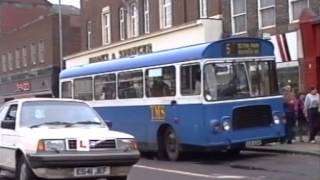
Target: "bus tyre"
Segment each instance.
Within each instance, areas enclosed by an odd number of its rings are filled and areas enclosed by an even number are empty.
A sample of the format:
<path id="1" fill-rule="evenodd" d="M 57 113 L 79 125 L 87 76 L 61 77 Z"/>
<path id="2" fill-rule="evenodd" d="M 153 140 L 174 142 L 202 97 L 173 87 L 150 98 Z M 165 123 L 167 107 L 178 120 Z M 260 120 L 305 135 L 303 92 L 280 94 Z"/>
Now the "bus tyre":
<path id="1" fill-rule="evenodd" d="M 18 161 L 17 164 L 16 178 L 14 179 L 19 180 L 38 180 L 39 178 L 35 176 L 31 169 L 27 163 L 24 157 L 22 156 L 21 156 Z"/>
<path id="2" fill-rule="evenodd" d="M 179 143 L 178 139 L 174 130 L 170 127 L 169 127 L 165 130 L 164 135 L 164 146 L 166 155 L 170 161 L 174 161 L 178 160 L 180 154 Z"/>

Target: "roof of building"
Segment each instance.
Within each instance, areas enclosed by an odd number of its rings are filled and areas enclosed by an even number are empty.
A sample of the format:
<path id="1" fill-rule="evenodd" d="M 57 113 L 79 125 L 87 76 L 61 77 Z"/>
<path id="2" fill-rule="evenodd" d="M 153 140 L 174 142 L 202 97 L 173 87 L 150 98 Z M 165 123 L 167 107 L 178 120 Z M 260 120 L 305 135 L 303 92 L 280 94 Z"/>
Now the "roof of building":
<path id="1" fill-rule="evenodd" d="M 80 9 L 74 6 L 70 5 L 61 5 L 61 11 L 62 15 L 80 15 Z M 57 13 L 58 15 L 59 11 L 59 5 L 55 4 L 54 4 L 51 9 L 50 12 L 53 13 Z"/>
<path id="2" fill-rule="evenodd" d="M 274 49 L 272 44 L 270 41 L 264 40 L 257 38 L 250 38 L 231 38 L 209 43 L 198 44 L 179 48 L 155 52 L 153 53 L 142 55 L 113 60 L 90 64 L 85 65 L 64 70 L 60 74 L 60 79 L 69 78 L 109 72 L 119 71 L 133 69 L 137 68 L 154 66 L 168 64 L 191 61 L 191 60 L 206 59 L 233 57 L 240 57 L 238 56 L 230 55 L 226 55 L 225 48 L 226 50 L 226 42 L 230 43 L 241 42 L 260 42 L 260 51 L 258 56 L 273 56 Z"/>
<path id="3" fill-rule="evenodd" d="M 49 1 L 45 0 L 0 0 L 0 3 L 6 2 L 11 3 L 15 3 L 30 4 L 37 4 L 48 5 L 52 5 Z"/>

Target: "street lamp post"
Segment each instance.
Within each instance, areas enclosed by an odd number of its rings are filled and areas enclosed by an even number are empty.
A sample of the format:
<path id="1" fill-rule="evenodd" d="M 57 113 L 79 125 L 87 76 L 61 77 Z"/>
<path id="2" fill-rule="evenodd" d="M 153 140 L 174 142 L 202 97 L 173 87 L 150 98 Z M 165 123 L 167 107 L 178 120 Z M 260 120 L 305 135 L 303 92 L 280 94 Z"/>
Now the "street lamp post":
<path id="1" fill-rule="evenodd" d="M 62 19 L 61 4 L 61 0 L 59 0 L 59 43 L 60 59 L 60 71 L 62 71 L 64 67 L 63 66 L 64 62 L 63 64 L 63 44 L 62 40 L 63 42 L 62 31 Z"/>

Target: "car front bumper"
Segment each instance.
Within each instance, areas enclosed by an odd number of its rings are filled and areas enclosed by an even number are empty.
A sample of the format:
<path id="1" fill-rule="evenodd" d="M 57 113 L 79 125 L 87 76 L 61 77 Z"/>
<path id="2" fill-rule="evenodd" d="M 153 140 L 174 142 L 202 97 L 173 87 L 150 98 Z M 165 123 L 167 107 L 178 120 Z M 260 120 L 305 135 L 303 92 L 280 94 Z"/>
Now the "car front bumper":
<path id="1" fill-rule="evenodd" d="M 88 152 L 72 152 L 50 153 L 43 153 L 31 154 L 27 155 L 27 159 L 30 166 L 34 173 L 39 177 L 43 178 L 54 179 L 75 178 L 74 173 L 74 168 L 85 167 L 96 167 L 105 166 L 110 167 L 110 174 L 107 176 L 126 176 L 129 172 L 131 167 L 139 160 L 140 156 L 139 151 L 118 152 L 120 151 L 101 151 L 92 151 Z"/>

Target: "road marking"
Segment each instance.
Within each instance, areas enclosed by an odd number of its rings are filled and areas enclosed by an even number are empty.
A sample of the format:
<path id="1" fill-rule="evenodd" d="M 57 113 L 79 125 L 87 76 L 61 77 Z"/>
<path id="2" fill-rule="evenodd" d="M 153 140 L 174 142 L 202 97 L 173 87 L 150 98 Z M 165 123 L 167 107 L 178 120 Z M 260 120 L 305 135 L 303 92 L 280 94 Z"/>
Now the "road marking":
<path id="1" fill-rule="evenodd" d="M 156 168 L 147 166 L 139 165 L 134 165 L 134 167 L 146 169 L 151 170 L 164 172 L 177 174 L 191 176 L 206 178 L 215 179 L 254 179 L 246 176 L 224 175 L 222 174 L 212 174 L 208 175 L 204 174 L 195 173 L 184 171 L 174 170 L 168 169 Z"/>

